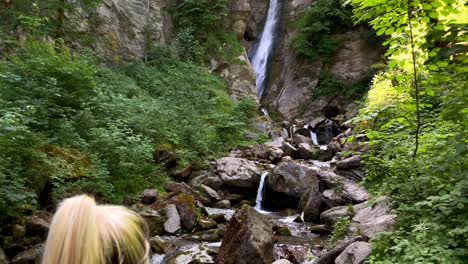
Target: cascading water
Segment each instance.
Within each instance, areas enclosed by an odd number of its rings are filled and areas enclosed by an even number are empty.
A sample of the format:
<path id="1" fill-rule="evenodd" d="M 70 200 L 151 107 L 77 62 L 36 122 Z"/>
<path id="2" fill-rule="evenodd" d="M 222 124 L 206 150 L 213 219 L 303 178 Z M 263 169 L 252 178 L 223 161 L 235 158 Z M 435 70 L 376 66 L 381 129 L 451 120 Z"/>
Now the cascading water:
<path id="1" fill-rule="evenodd" d="M 259 185 L 257 192 L 255 209 L 260 212 L 262 212 L 261 206 L 263 199 L 263 194 L 265 182 L 265 180 L 268 174 L 268 172 L 264 172 L 261 176 L 260 182 Z"/>
<path id="2" fill-rule="evenodd" d="M 270 3 L 266 20 L 264 28 L 262 34 L 261 32 L 260 40 L 252 58 L 252 66 L 254 70 L 256 75 L 256 80 L 257 94 L 260 98 L 262 96 L 265 86 L 265 80 L 267 75 L 268 69 L 268 61 L 273 47 L 274 37 L 275 32 L 276 32 L 280 14 L 279 9 L 279 0 L 270 0 Z"/>

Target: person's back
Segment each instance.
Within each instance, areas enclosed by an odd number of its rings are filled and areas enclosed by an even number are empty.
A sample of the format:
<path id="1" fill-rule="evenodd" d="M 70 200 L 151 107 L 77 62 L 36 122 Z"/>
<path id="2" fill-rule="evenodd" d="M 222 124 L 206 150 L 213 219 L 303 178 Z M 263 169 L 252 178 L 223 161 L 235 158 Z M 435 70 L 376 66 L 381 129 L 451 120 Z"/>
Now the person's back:
<path id="1" fill-rule="evenodd" d="M 92 197 L 81 195 L 64 200 L 59 207 L 52 220 L 48 235 L 42 262 L 44 264 L 107 264 L 112 263 L 131 264 L 148 263 L 149 246 L 146 239 L 147 229 L 145 221 L 133 211 L 121 206 L 97 205 Z"/>

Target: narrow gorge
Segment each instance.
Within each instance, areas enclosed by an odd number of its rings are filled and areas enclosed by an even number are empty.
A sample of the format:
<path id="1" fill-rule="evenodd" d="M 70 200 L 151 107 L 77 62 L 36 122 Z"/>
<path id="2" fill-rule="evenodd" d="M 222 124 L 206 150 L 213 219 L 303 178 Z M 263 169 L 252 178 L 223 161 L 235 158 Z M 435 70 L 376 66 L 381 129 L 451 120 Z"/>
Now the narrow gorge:
<path id="1" fill-rule="evenodd" d="M 467 183 L 463 176 L 466 171 L 466 69 L 462 66 L 466 59 L 466 29 L 468 9 L 460 0 L 394 3 L 355 0 L 343 2 L 338 0 L 160 0 L 18 1 L 0 0 L 0 149 L 0 260 L 0 264 L 57 264 L 42 262 L 54 214 L 64 199 L 86 193 L 102 204 L 122 205 L 142 219 L 149 252 L 141 264 L 349 264 L 376 263 L 464 263 L 466 255 L 466 229 Z M 107 260 L 122 260 L 121 243 Z M 133 226 L 129 223 L 124 233 L 131 233 Z M 82 241 L 82 248 L 95 243 Z"/>

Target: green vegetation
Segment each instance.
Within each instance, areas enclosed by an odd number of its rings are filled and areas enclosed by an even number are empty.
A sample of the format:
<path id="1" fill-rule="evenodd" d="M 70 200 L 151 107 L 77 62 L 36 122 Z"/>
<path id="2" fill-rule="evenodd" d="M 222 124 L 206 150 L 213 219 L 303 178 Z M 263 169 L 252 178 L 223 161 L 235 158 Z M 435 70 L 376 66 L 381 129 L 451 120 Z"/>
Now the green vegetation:
<path id="1" fill-rule="evenodd" d="M 339 217 L 333 227 L 333 229 L 329 239 L 328 247 L 330 248 L 334 247 L 337 242 L 345 237 L 346 234 L 351 223 L 350 217 Z"/>
<path id="2" fill-rule="evenodd" d="M 312 6 L 305 10 L 297 22 L 297 33 L 291 44 L 297 55 L 297 56 L 311 60 L 321 57 L 328 57 L 333 55 L 340 46 L 340 40 L 333 38 L 332 34 L 343 32 L 353 27 L 354 25 L 351 17 L 352 13 L 350 9 L 344 8 L 339 0 L 318 0 L 312 4 Z"/>
<path id="3" fill-rule="evenodd" d="M 180 0 L 173 13 L 173 18 L 177 33 L 177 44 L 179 48 L 180 57 L 198 63 L 207 63 L 209 58 L 216 57 L 227 62 L 236 62 L 235 59 L 241 54 L 242 50 L 241 44 L 232 33 L 227 33 L 224 26 L 229 10 L 228 5 L 230 1 L 224 0 Z"/>
<path id="4" fill-rule="evenodd" d="M 370 152 L 367 156 L 367 184 L 375 193 L 390 196 L 394 199 L 397 216 L 395 230 L 381 235 L 372 240 L 374 249 L 369 263 L 466 263 L 468 248 L 468 219 L 467 141 L 467 72 L 466 39 L 467 9 L 463 1 L 445 0 L 389 2 L 381 1 L 351 0 L 356 18 L 369 21 L 379 35 L 388 35 L 388 69 L 375 77 L 364 108 L 356 119 L 357 131 L 365 131 L 370 140 Z"/>

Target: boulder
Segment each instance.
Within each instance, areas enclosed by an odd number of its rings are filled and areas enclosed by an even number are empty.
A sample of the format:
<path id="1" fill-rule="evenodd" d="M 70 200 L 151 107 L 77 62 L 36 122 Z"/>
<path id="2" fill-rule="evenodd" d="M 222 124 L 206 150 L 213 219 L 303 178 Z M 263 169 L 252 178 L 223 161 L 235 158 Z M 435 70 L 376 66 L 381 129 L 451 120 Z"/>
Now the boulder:
<path id="1" fill-rule="evenodd" d="M 164 225 L 167 220 L 167 218 L 158 211 L 149 208 L 145 208 L 143 209 L 138 211 L 138 214 L 144 218 L 148 225 L 149 231 L 151 236 L 161 235 L 164 231 Z"/>
<path id="2" fill-rule="evenodd" d="M 283 144 L 283 148 L 284 156 L 290 156 L 292 158 L 297 158 L 298 156 L 298 151 L 296 147 L 295 147 L 291 144 L 286 142 L 286 143 Z"/>
<path id="3" fill-rule="evenodd" d="M 280 259 L 278 260 L 277 260 L 271 264 L 291 264 L 293 263 L 285 259 Z"/>
<path id="4" fill-rule="evenodd" d="M 36 264 L 40 263 L 40 259 L 42 255 L 44 247 L 43 243 L 32 247 L 20 253 L 13 258 L 10 263 L 13 264 Z"/>
<path id="5" fill-rule="evenodd" d="M 156 201 L 158 194 L 158 190 L 154 189 L 145 189 L 140 195 L 141 202 L 146 205 L 148 205 L 153 203 Z"/>
<path id="6" fill-rule="evenodd" d="M 256 157 L 259 159 L 267 159 L 269 155 L 269 150 L 265 145 L 261 144 L 256 144 L 252 146 L 251 149 L 255 156 Z"/>
<path id="7" fill-rule="evenodd" d="M 177 208 L 174 204 L 170 204 L 166 206 L 166 212 L 167 220 L 164 224 L 164 229 L 167 233 L 171 233 L 172 234 L 176 233 L 180 230 L 181 226 L 180 216 L 177 210 Z"/>
<path id="8" fill-rule="evenodd" d="M 179 213 L 181 222 L 183 227 L 187 230 L 191 231 L 195 227 L 197 223 L 197 219 L 196 202 L 193 196 L 189 194 L 185 193 L 181 193 L 175 197 L 174 202 L 176 206 Z"/>
<path id="9" fill-rule="evenodd" d="M 231 207 L 231 202 L 228 200 L 222 200 L 220 201 L 215 204 L 215 207 L 220 208 L 222 208 L 227 209 Z"/>
<path id="10" fill-rule="evenodd" d="M 215 201 L 220 201 L 221 199 L 221 198 L 217 192 L 211 188 L 205 185 L 201 184 L 199 188 L 200 192 L 209 198 L 210 200 Z"/>
<path id="11" fill-rule="evenodd" d="M 158 254 L 165 254 L 169 252 L 171 250 L 172 246 L 172 245 L 168 243 L 160 237 L 158 236 L 157 236 L 150 238 L 149 241 L 150 246 L 153 251 Z"/>
<path id="12" fill-rule="evenodd" d="M 217 222 L 211 219 L 207 218 L 201 218 L 198 223 L 198 227 L 203 230 L 206 230 L 214 228 L 217 226 Z"/>
<path id="13" fill-rule="evenodd" d="M 184 248 L 174 252 L 169 256 L 165 259 L 165 263 L 176 264 L 187 264 L 198 263 L 209 264 L 216 263 L 212 256 L 216 254 L 213 250 L 208 247 L 205 243 L 199 245 L 195 245 L 187 249 Z"/>
<path id="14" fill-rule="evenodd" d="M 350 245 L 336 258 L 335 263 L 336 264 L 362 264 L 366 258 L 371 254 L 372 248 L 370 244 L 365 242 L 355 242 Z"/>
<path id="15" fill-rule="evenodd" d="M 343 199 L 351 203 L 362 203 L 368 199 L 369 195 L 366 189 L 355 182 L 345 177 L 339 175 L 329 170 L 321 170 L 316 173 L 322 183 L 326 186 L 330 188 L 334 189 L 333 194 L 339 196 Z M 336 202 L 341 199 L 336 198 L 332 199 Z"/>
<path id="16" fill-rule="evenodd" d="M 302 196 L 298 206 L 299 211 L 303 212 L 303 220 L 307 222 L 318 222 L 320 218 L 320 207 L 322 199 L 322 196 L 319 190 L 319 184 L 315 184 L 310 186 L 308 192 Z"/>
<path id="17" fill-rule="evenodd" d="M 288 261 L 290 263 L 309 263 L 308 261 L 308 257 L 310 257 L 310 245 L 305 245 L 283 244 L 276 244 L 274 247 L 274 251 L 275 259 L 284 259 Z"/>
<path id="18" fill-rule="evenodd" d="M 266 183 L 268 188 L 274 192 L 286 194 L 286 195 L 295 197 L 299 199 L 311 189 L 318 189 L 319 181 L 317 177 L 314 169 L 306 164 L 301 163 L 290 159 L 284 159 L 281 163 L 277 165 L 273 172 L 266 179 Z"/>
<path id="19" fill-rule="evenodd" d="M 173 193 L 171 194 L 176 195 L 183 193 L 188 194 L 192 196 L 203 204 L 209 204 L 211 201 L 205 197 L 201 195 L 200 194 L 200 193 L 192 189 L 190 186 L 183 182 L 179 183 L 173 182 L 169 182 L 164 185 L 164 189 L 169 193 Z"/>
<path id="20" fill-rule="evenodd" d="M 283 150 L 277 147 L 275 147 L 270 149 L 270 153 L 268 157 L 269 160 L 274 161 L 280 160 L 284 155 L 284 154 Z"/>
<path id="21" fill-rule="evenodd" d="M 346 158 L 337 162 L 336 165 L 337 169 L 342 169 L 344 170 L 356 168 L 360 167 L 361 163 L 361 156 L 359 155 L 355 155 L 348 158 Z"/>
<path id="22" fill-rule="evenodd" d="M 226 233 L 224 236 L 218 255 L 218 264 L 270 264 L 274 261 L 273 254 L 274 237 L 273 234 L 272 225 L 267 217 L 257 212 L 254 208 L 248 206 L 244 206 L 237 210 L 229 222 Z"/>
<path id="23" fill-rule="evenodd" d="M 345 205 L 348 201 L 345 199 L 338 193 L 336 191 L 332 189 L 328 189 L 328 190 L 323 191 L 322 196 L 323 194 L 323 199 L 326 205 L 331 208 L 334 207 Z"/>
<path id="24" fill-rule="evenodd" d="M 333 226 L 336 222 L 338 218 L 348 216 L 352 218 L 351 228 L 357 229 L 362 236 L 368 238 L 373 238 L 377 233 L 391 231 L 395 222 L 395 216 L 391 211 L 389 204 L 389 199 L 385 197 L 380 197 L 375 200 L 366 202 L 352 206 L 341 206 L 332 208 L 322 213 L 320 216 L 321 221 L 328 226 Z"/>
<path id="25" fill-rule="evenodd" d="M 32 236 L 37 235 L 44 238 L 46 237 L 49 230 L 50 223 L 52 218 L 51 214 L 47 212 L 38 212 L 32 216 L 27 219 L 26 224 L 26 231 L 28 235 Z"/>
<path id="26" fill-rule="evenodd" d="M 189 180 L 188 183 L 192 188 L 196 188 L 202 184 L 207 186 L 213 189 L 214 190 L 219 190 L 222 186 L 223 183 L 219 176 L 211 173 L 209 172 L 204 172 L 199 175 Z"/>
<path id="27" fill-rule="evenodd" d="M 314 145 L 312 139 L 310 137 L 306 137 L 304 136 L 299 134 L 295 134 L 293 137 L 293 143 L 298 146 L 302 143 L 306 143 L 312 146 Z"/>
<path id="28" fill-rule="evenodd" d="M 196 232 L 191 234 L 191 236 L 187 237 L 190 240 L 198 241 L 213 242 L 217 242 L 221 240 L 224 234 L 225 230 L 221 228 L 216 228 L 214 229 L 204 230 Z"/>
<path id="29" fill-rule="evenodd" d="M 330 232 L 330 230 L 325 226 L 327 225 L 320 224 L 322 225 L 318 225 L 312 226 L 310 227 L 310 231 L 315 234 L 324 235 L 329 234 Z"/>
<path id="30" fill-rule="evenodd" d="M 300 155 L 303 159 L 316 159 L 316 156 L 317 158 L 319 152 L 319 148 L 316 148 L 313 144 L 305 143 L 300 143 L 298 146 L 298 151 Z"/>
<path id="31" fill-rule="evenodd" d="M 224 184 L 231 186 L 252 188 L 256 188 L 259 182 L 262 171 L 256 163 L 242 158 L 225 157 L 220 159 L 216 162 L 217 166 L 217 172 Z"/>
<path id="32" fill-rule="evenodd" d="M 335 264 L 335 259 L 350 245 L 356 242 L 365 240 L 363 238 L 363 237 L 358 236 L 353 238 L 349 240 L 343 241 L 337 245 L 331 250 L 327 252 L 314 262 L 314 264 Z"/>

